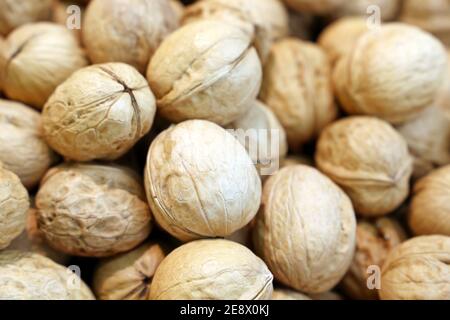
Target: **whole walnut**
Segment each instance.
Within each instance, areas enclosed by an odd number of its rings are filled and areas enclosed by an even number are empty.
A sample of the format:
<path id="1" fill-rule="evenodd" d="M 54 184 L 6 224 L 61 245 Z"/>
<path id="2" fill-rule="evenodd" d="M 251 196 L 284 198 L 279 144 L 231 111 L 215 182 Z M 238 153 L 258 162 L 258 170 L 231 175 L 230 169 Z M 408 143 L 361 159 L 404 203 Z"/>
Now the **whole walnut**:
<path id="1" fill-rule="evenodd" d="M 324 15 L 329 14 L 333 12 L 339 8 L 346 0 L 282 0 L 287 6 L 296 11 L 312 13 L 320 15 Z"/>
<path id="2" fill-rule="evenodd" d="M 353 299 L 362 300 L 374 300 L 378 299 L 378 290 L 374 289 L 369 289 L 367 281 L 370 273 L 368 273 L 369 267 L 374 266 L 381 268 L 387 256 L 391 250 L 405 240 L 406 236 L 405 232 L 398 222 L 390 218 L 381 217 L 373 221 L 365 220 L 358 222 L 356 230 L 356 251 L 350 268 L 341 282 L 341 287 L 347 296 Z"/>
<path id="3" fill-rule="evenodd" d="M 56 87 L 69 77 L 73 72 L 88 64 L 83 50 L 79 45 L 78 41 L 74 34 L 64 26 L 53 23 L 42 22 L 25 25 L 17 29 L 8 36 L 0 53 L 0 83 L 6 96 L 11 99 L 20 101 L 37 108 L 41 109 Z"/>
<path id="4" fill-rule="evenodd" d="M 0 35 L 6 36 L 9 32 L 22 25 L 36 21 L 49 20 L 51 16 L 51 12 L 53 0 L 2 0 L 0 3 Z"/>
<path id="5" fill-rule="evenodd" d="M 356 226 L 355 215 L 350 200 L 344 192 L 328 178 L 312 167 L 301 165 L 285 167 L 268 179 L 263 188 L 262 205 L 256 219 L 253 235 L 255 249 L 258 255 L 265 261 L 277 280 L 287 286 L 306 293 L 321 293 L 329 290 L 335 286 L 345 274 L 352 260 L 355 244 L 355 232 Z"/>
<path id="6" fill-rule="evenodd" d="M 264 77 L 260 95 L 261 100 L 267 104 L 277 116 L 286 131 L 290 148 L 297 149 L 303 144 L 315 138 L 325 126 L 337 117 L 337 109 L 334 103 L 331 82 L 331 67 L 326 53 L 315 44 L 288 37 L 276 43 L 272 48 L 267 62 L 264 67 Z"/>
<path id="7" fill-rule="evenodd" d="M 230 133 L 213 123 L 202 120 L 192 120 L 175 125 L 164 131 L 152 142 L 148 153 L 145 174 L 145 184 L 149 203 L 156 220 L 161 227 L 179 240 L 186 241 L 200 238 L 217 237 L 224 237 L 231 234 L 247 225 L 254 217 L 260 205 L 261 187 L 261 182 L 257 172 L 251 160 L 244 147 Z"/>
<path id="8" fill-rule="evenodd" d="M 407 241 L 393 249 L 387 258 L 382 270 L 380 296 L 383 300 L 450 300 L 450 267 L 448 263 L 450 259 L 450 237 L 434 235 L 417 237 Z"/>
<path id="9" fill-rule="evenodd" d="M 445 75 L 447 64 L 446 52 L 440 42 L 431 35 L 415 27 L 399 23 L 392 23 L 383 25 L 370 32 L 366 32 L 359 38 L 351 51 L 341 59 L 334 70 L 333 79 L 338 98 L 345 111 L 350 114 L 360 114 L 376 116 L 392 123 L 397 124 L 411 120 L 432 104 L 441 86 Z"/>
<path id="10" fill-rule="evenodd" d="M 93 294 L 83 281 L 72 271 L 65 267 L 54 262 L 48 258 L 36 253 L 15 251 L 16 250 L 6 250 L 0 252 L 0 300 L 95 300 Z"/>
<path id="11" fill-rule="evenodd" d="M 150 299 L 155 300 L 266 300 L 272 296 L 272 286 L 273 277 L 264 262 L 245 247 L 232 241 L 216 239 L 194 241 L 177 248 L 165 258 L 157 269 L 151 286 Z"/>
<path id="12" fill-rule="evenodd" d="M 415 235 L 428 235 L 437 234 L 450 236 L 450 206 L 448 199 L 450 196 L 450 165 L 449 165 L 433 171 L 429 174 L 418 181 L 414 186 L 413 195 L 408 218 L 409 226 Z"/>
<path id="13" fill-rule="evenodd" d="M 11 242 L 21 234 L 25 227 L 26 223 L 27 212 L 30 204 L 27 191 L 21 183 L 18 177 L 13 173 L 5 169 L 0 161 L 0 241 L 0 250 L 8 247 Z"/>
<path id="14" fill-rule="evenodd" d="M 145 79 L 134 67 L 121 63 L 108 63 L 86 67 L 79 70 L 57 88 L 44 107 L 42 117 L 45 139 L 52 148 L 67 158 L 78 161 L 88 161 L 96 159 L 105 159 L 110 160 L 117 159 L 131 149 L 137 141 L 147 133 L 151 128 L 156 110 L 154 97 Z"/>
<path id="15" fill-rule="evenodd" d="M 444 111 L 439 107 L 433 106 L 426 109 L 416 118 L 399 126 L 397 129 L 404 138 L 408 144 L 410 152 L 414 159 L 414 164 L 413 177 L 416 179 L 420 178 L 427 174 L 435 168 L 448 164 L 450 164 L 450 119 L 446 117 Z"/>
<path id="16" fill-rule="evenodd" d="M 160 245 L 156 243 L 146 243 L 133 250 L 113 257 L 100 262 L 94 273 L 93 289 L 97 297 L 102 300 L 148 300 L 150 295 L 150 288 L 153 277 L 156 270 L 165 257 L 165 249 Z"/>
<path id="17" fill-rule="evenodd" d="M 168 0 L 93 0 L 87 7 L 83 24 L 82 38 L 90 59 L 94 63 L 117 62 L 123 62 L 133 66 L 140 72 L 144 73 L 152 56 L 160 44 L 178 25 L 177 17 Z"/>
<path id="18" fill-rule="evenodd" d="M 373 117 L 353 116 L 335 122 L 324 130 L 318 141 L 315 158 L 318 168 L 344 189 L 351 199 L 356 212 L 363 216 L 379 216 L 387 214 L 395 210 L 407 198 L 409 191 L 409 181 L 412 171 L 412 158 L 409 153 L 407 145 L 403 137 L 384 121 Z"/>
<path id="19" fill-rule="evenodd" d="M 368 9 L 375 8 L 379 9 L 380 18 L 384 21 L 389 21 L 395 19 L 399 13 L 401 6 L 403 0 L 353 0 L 349 1 L 347 0 L 342 3 L 337 10 L 332 15 L 337 17 L 350 16 L 368 16 L 372 15 L 376 12 Z"/>
<path id="20" fill-rule="evenodd" d="M 50 170 L 43 179 L 41 187 L 36 197 L 36 201 L 38 225 L 49 244 L 55 249 L 72 255 L 92 257 L 102 257 L 109 256 L 132 249 L 145 240 L 150 232 L 152 224 L 152 219 L 138 175 L 132 171 L 123 167 L 109 165 L 89 164 L 67 164 Z"/>
<path id="21" fill-rule="evenodd" d="M 152 58 L 147 71 L 147 78 L 153 91 L 157 98 L 158 111 L 164 117 L 173 122 L 179 122 L 192 119 L 203 119 L 218 123 L 220 125 L 226 125 L 235 120 L 247 112 L 251 106 L 259 91 L 262 75 L 261 64 L 255 50 L 252 46 L 252 38 L 235 25 L 207 19 L 185 25 L 170 35 L 161 45 Z"/>
<path id="22" fill-rule="evenodd" d="M 277 40 L 288 35 L 289 25 L 287 10 L 279 0 L 201 0 L 187 7 L 183 19 L 183 23 L 188 23 L 202 19 L 212 19 L 221 20 L 229 24 L 233 24 L 239 27 L 253 38 L 253 42 L 256 49 L 262 62 L 265 62 L 269 53 L 272 44 Z"/>

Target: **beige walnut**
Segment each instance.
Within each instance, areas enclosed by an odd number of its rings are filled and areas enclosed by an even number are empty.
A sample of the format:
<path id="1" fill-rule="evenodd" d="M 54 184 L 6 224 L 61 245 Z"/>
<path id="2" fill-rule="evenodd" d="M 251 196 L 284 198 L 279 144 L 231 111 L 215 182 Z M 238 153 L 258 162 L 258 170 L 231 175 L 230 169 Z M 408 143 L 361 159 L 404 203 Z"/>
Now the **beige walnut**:
<path id="1" fill-rule="evenodd" d="M 392 123 L 397 124 L 411 120 L 432 104 L 441 87 L 445 75 L 447 64 L 447 57 L 444 48 L 438 40 L 431 35 L 415 27 L 399 23 L 391 23 L 366 33 L 359 37 L 352 51 L 341 59 L 334 70 L 333 80 L 340 103 L 347 113 L 376 116 Z"/>
<path id="2" fill-rule="evenodd" d="M 187 23 L 201 19 L 212 19 L 221 20 L 229 24 L 233 24 L 239 27 L 253 38 L 253 42 L 256 49 L 262 62 L 266 61 L 268 54 L 273 43 L 280 38 L 287 36 L 289 29 L 288 14 L 282 3 L 278 0 L 201 0 L 187 7 L 184 15 L 183 22 Z"/>
<path id="3" fill-rule="evenodd" d="M 450 236 L 450 206 L 448 199 L 450 196 L 450 166 L 449 165 L 433 171 L 429 174 L 418 181 L 414 186 L 413 195 L 408 219 L 409 225 L 415 235 L 428 235 L 437 234 Z"/>
<path id="4" fill-rule="evenodd" d="M 29 23 L 50 19 L 51 15 L 53 0 L 2 0 L 0 3 L 0 35 L 5 36 L 19 26 Z"/>
<path id="5" fill-rule="evenodd" d="M 296 11 L 312 13 L 320 15 L 324 15 L 329 14 L 333 12 L 339 8 L 346 0 L 282 0 L 286 5 Z"/>
<path id="6" fill-rule="evenodd" d="M 390 218 L 381 217 L 373 221 L 365 220 L 358 222 L 356 232 L 356 249 L 353 261 L 348 272 L 341 282 L 340 286 L 347 296 L 353 299 L 360 300 L 375 300 L 379 298 L 377 289 L 368 289 L 368 278 L 372 273 L 369 268 L 375 266 L 381 269 L 386 258 L 390 251 L 406 239 L 406 233 L 398 222 Z"/>
<path id="7" fill-rule="evenodd" d="M 277 280 L 287 286 L 306 293 L 321 293 L 329 290 L 335 286 L 345 274 L 351 262 L 354 253 L 356 224 L 354 212 L 350 200 L 340 188 L 314 168 L 302 165 L 285 167 L 268 179 L 264 186 L 261 209 L 257 216 L 253 234 L 254 244 L 256 252 L 265 261 Z"/>
<path id="8" fill-rule="evenodd" d="M 110 165 L 84 164 L 67 164 L 50 170 L 44 178 L 41 186 L 36 197 L 36 201 L 38 225 L 49 244 L 54 248 L 68 254 L 91 257 L 102 257 L 109 256 L 132 249 L 146 239 L 152 227 L 152 218 L 145 197 L 144 191 L 138 175 L 127 168 Z"/>
<path id="9" fill-rule="evenodd" d="M 21 183 L 18 177 L 10 171 L 6 170 L 0 162 L 0 241 L 0 250 L 8 247 L 11 242 L 21 234 L 25 227 L 26 223 L 27 212 L 30 205 L 27 191 Z"/>
<path id="10" fill-rule="evenodd" d="M 273 287 L 272 283 L 273 277 L 264 262 L 245 247 L 232 241 L 216 239 L 193 241 L 176 249 L 165 258 L 156 271 L 153 280 L 150 295 L 151 300 L 262 300 L 270 299 Z"/>
<path id="11" fill-rule="evenodd" d="M 368 9 L 375 8 L 380 11 L 379 12 L 381 20 L 386 21 L 394 20 L 398 16 L 401 6 L 403 0 L 346 0 L 339 7 L 336 11 L 331 14 L 334 16 L 340 17 L 347 16 L 371 16 L 375 13 L 378 13 L 378 11 L 370 10 Z"/>
<path id="12" fill-rule="evenodd" d="M 36 253 L 7 250 L 0 252 L 0 299 L 11 300 L 94 300 L 94 297 L 88 286 L 71 271 L 65 267 L 54 262 L 48 258 Z"/>
<path id="13" fill-rule="evenodd" d="M 297 149 L 303 144 L 315 138 L 325 126 L 336 118 L 337 112 L 332 91 L 331 80 L 331 67 L 326 53 L 315 44 L 292 38 L 286 38 L 276 43 L 272 48 L 267 62 L 264 67 L 264 77 L 260 95 L 261 100 L 268 105 L 276 115 L 286 131 L 290 147 Z"/>
<path id="14" fill-rule="evenodd" d="M 251 45 L 252 38 L 237 26 L 221 22 L 207 19 L 185 25 L 170 35 L 160 46 L 151 60 L 147 72 L 147 78 L 153 91 L 156 95 L 158 110 L 161 115 L 173 122 L 179 122 L 192 119 L 204 119 L 223 125 L 227 125 L 247 112 L 259 92 L 262 75 L 261 65 L 255 49 Z"/>
<path id="15" fill-rule="evenodd" d="M 44 107 L 42 117 L 45 139 L 52 148 L 67 158 L 78 161 L 88 161 L 96 159 L 110 160 L 117 159 L 131 149 L 139 139 L 149 132 L 156 112 L 155 99 L 144 77 L 134 67 L 121 63 L 108 63 L 86 67 L 79 70 L 57 88 Z"/>
<path id="16" fill-rule="evenodd" d="M 357 213 L 363 216 L 379 216 L 387 214 L 399 207 L 409 194 L 409 181 L 412 171 L 412 158 L 409 153 L 406 142 L 398 132 L 386 122 L 376 118 L 361 116 L 353 116 L 337 121 L 324 130 L 318 141 L 315 158 L 318 168 L 344 189 L 351 199 Z"/>
<path id="17" fill-rule="evenodd" d="M 160 44 L 172 31 L 176 29 L 178 24 L 176 15 L 168 0 L 93 0 L 87 7 L 83 23 L 82 39 L 90 59 L 93 63 L 122 62 L 134 66 L 139 72 L 144 73 L 152 56 Z"/>
<path id="18" fill-rule="evenodd" d="M 165 257 L 166 251 L 162 246 L 156 243 L 146 243 L 133 250 L 107 259 L 100 262 L 94 273 L 93 289 L 97 297 L 102 300 L 148 300 L 150 295 L 150 288 L 153 277 L 156 270 Z"/>
<path id="19" fill-rule="evenodd" d="M 380 296 L 382 300 L 450 300 L 450 267 L 448 262 L 450 261 L 450 237 L 434 235 L 435 236 L 422 236 L 411 239 L 396 247 L 388 256 L 382 270 Z"/>
<path id="20" fill-rule="evenodd" d="M 164 131 L 152 142 L 148 153 L 145 174 L 145 183 L 148 201 L 158 223 L 162 228 L 180 240 L 187 241 L 200 238 L 217 237 L 224 237 L 231 234 L 247 225 L 254 217 L 260 204 L 261 182 L 257 172 L 251 160 L 244 147 L 230 133 L 213 123 L 202 120 L 192 120 L 175 125 Z"/>

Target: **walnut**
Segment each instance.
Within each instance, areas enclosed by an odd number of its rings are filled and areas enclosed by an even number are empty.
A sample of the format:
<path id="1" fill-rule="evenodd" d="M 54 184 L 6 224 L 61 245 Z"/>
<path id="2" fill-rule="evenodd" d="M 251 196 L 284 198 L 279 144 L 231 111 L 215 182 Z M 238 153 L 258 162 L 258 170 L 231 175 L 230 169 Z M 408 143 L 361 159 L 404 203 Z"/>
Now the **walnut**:
<path id="1" fill-rule="evenodd" d="M 144 240 L 150 232 L 152 219 L 139 178 L 133 171 L 122 167 L 92 164 L 67 164 L 50 170 L 44 178 L 36 199 L 38 225 L 49 244 L 57 250 L 74 255 L 92 257 L 100 257 L 109 256 L 132 249 Z"/>
<path id="2" fill-rule="evenodd" d="M 261 182 L 256 170 L 244 147 L 230 133 L 211 122 L 200 120 L 191 120 L 179 124 L 164 131 L 154 140 L 149 149 L 145 174 L 145 185 L 150 206 L 159 225 L 175 237 L 183 241 L 211 237 L 224 237 L 231 234 L 249 223 L 255 215 L 260 204 Z"/>
<path id="3" fill-rule="evenodd" d="M 45 138 L 52 148 L 69 159 L 80 161 L 88 161 L 96 159 L 104 159 L 111 160 L 116 159 L 132 148 L 134 144 L 150 130 L 156 110 L 154 97 L 144 77 L 139 74 L 137 70 L 130 66 L 122 63 L 110 63 L 90 66 L 79 70 L 57 88 L 44 107 L 42 118 Z"/>
<path id="4" fill-rule="evenodd" d="M 173 122 L 179 122 L 191 119 L 200 119 L 209 120 L 225 126 L 247 112 L 259 92 L 262 73 L 261 64 L 251 42 L 253 38 L 234 25 L 212 20 L 203 20 L 183 26 L 168 37 L 157 50 L 150 63 L 147 72 L 147 78 L 153 91 L 157 98 L 158 111 L 164 117 Z"/>
<path id="5" fill-rule="evenodd" d="M 321 293 L 329 290 L 335 286 L 345 274 L 351 262 L 354 253 L 356 221 L 354 212 L 349 197 L 329 179 L 314 168 L 302 165 L 285 167 L 268 179 L 264 186 L 261 209 L 257 216 L 253 235 L 256 252 L 262 257 L 278 281 L 287 286 L 306 293 Z M 319 202 L 314 194 L 321 197 Z"/>
<path id="6" fill-rule="evenodd" d="M 333 12 L 341 6 L 346 0 L 283 0 L 286 5 L 296 11 L 312 13 L 320 15 L 324 15 L 329 14 Z"/>
<path id="7" fill-rule="evenodd" d="M 407 198 L 409 191 L 409 181 L 412 171 L 412 158 L 408 152 L 408 148 L 404 139 L 386 122 L 376 118 L 360 116 L 353 116 L 338 121 L 332 124 L 324 130 L 318 142 L 315 156 L 317 167 L 344 189 L 351 199 L 357 213 L 363 216 L 379 216 L 387 214 L 395 210 Z"/>
<path id="8" fill-rule="evenodd" d="M 200 240 L 191 242 L 176 249 L 166 257 L 157 269 L 153 279 L 150 295 L 151 300 L 188 300 L 192 299 L 199 300 L 209 299 L 216 300 L 263 300 L 270 299 L 272 292 L 272 283 L 273 277 L 265 264 L 247 248 L 237 243 L 225 240 L 215 239 L 213 240 Z"/>

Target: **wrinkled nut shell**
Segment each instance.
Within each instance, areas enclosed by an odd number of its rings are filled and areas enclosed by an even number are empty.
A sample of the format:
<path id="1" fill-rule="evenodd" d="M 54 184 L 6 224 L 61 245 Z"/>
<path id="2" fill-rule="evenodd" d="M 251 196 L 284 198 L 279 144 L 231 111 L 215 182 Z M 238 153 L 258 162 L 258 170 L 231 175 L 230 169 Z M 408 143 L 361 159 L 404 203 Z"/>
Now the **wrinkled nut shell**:
<path id="1" fill-rule="evenodd" d="M 211 122 L 200 120 L 191 120 L 171 127 L 159 135 L 153 142 L 148 153 L 145 175 L 145 183 L 148 201 L 158 223 L 163 229 L 182 241 L 187 241 L 200 238 L 223 237 L 229 235 L 248 224 L 255 215 L 259 207 L 261 191 L 261 181 L 253 164 L 245 149 L 230 133 Z"/>
<path id="2" fill-rule="evenodd" d="M 242 245 L 230 241 L 218 240 L 200 240 L 188 243 L 176 249 L 166 257 L 157 269 L 153 279 L 150 296 L 151 300 L 183 300 L 188 299 L 205 300 L 266 300 L 271 298 L 273 287 L 272 283 L 273 277 L 263 261 Z"/>
<path id="3" fill-rule="evenodd" d="M 301 12 L 305 12 L 317 14 L 322 15 L 328 14 L 332 12 L 345 2 L 345 0 L 283 0 L 286 5 L 295 10 Z"/>

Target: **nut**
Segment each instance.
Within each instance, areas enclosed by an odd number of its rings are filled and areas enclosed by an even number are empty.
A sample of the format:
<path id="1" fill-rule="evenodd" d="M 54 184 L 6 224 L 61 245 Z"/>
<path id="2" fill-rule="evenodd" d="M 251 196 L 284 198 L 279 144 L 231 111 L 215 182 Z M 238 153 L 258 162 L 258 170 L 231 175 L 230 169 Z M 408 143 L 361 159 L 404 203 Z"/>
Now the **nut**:
<path id="1" fill-rule="evenodd" d="M 123 62 L 133 66 L 140 72 L 144 74 L 151 57 L 165 37 L 171 33 L 178 26 L 177 17 L 168 0 L 92 0 L 87 8 L 83 24 L 83 41 L 90 59 L 94 63 L 117 62 Z"/>
<path id="2" fill-rule="evenodd" d="M 156 243 L 146 243 L 131 251 L 102 261 L 95 271 L 93 283 L 93 289 L 99 299 L 104 300 L 148 300 L 150 293 L 150 287 L 154 273 L 161 262 L 165 257 L 165 251 L 162 246 Z"/>
<path id="3" fill-rule="evenodd" d="M 347 16 L 365 16 L 374 14 L 374 9 L 379 10 L 380 18 L 384 21 L 394 20 L 398 15 L 402 0 L 352 0 L 350 1 L 344 1 L 338 9 L 333 15 L 338 17 Z"/>
<path id="4" fill-rule="evenodd" d="M 382 270 L 380 296 L 384 300 L 396 299 L 413 300 L 450 300 L 450 267 L 448 263 L 450 260 L 450 237 L 440 236 L 436 235 L 434 236 L 424 236 L 411 239 L 396 247 L 388 256 Z"/>
<path id="5" fill-rule="evenodd" d="M 355 233 L 356 225 L 354 212 L 349 198 L 330 180 L 315 169 L 304 165 L 285 167 L 268 179 L 264 186 L 261 209 L 257 216 L 253 235 L 256 252 L 262 257 L 278 281 L 285 285 L 306 293 L 321 293 L 329 290 L 335 286 L 345 274 L 352 260 L 355 244 Z M 319 202 L 314 195 L 320 195 Z"/>
<path id="6" fill-rule="evenodd" d="M 352 51 L 340 60 L 334 71 L 333 79 L 339 100 L 346 112 L 350 114 L 360 114 L 376 116 L 392 123 L 397 124 L 411 120 L 432 104 L 440 88 L 444 78 L 447 61 L 446 53 L 439 41 L 429 34 L 415 27 L 399 23 L 384 24 L 373 31 L 364 33 L 357 41 Z"/>
<path id="7" fill-rule="evenodd" d="M 42 118 L 45 138 L 52 148 L 67 158 L 79 161 L 89 161 L 95 159 L 116 159 L 124 154 L 142 137 L 150 130 L 156 110 L 154 97 L 145 79 L 131 66 L 121 63 L 109 63 L 86 67 L 79 70 L 57 88 L 44 107 Z"/>
<path id="8" fill-rule="evenodd" d="M 148 153 L 145 174 L 145 185 L 150 206 L 159 225 L 173 236 L 183 241 L 211 237 L 224 237 L 231 234 L 247 225 L 255 215 L 260 204 L 261 182 L 256 170 L 244 147 L 227 131 L 210 122 L 202 120 L 191 120 L 171 127 L 160 134 L 152 143 Z"/>
<path id="9" fill-rule="evenodd" d="M 261 65 L 256 52 L 251 43 L 252 39 L 237 26 L 210 20 L 204 20 L 183 26 L 168 37 L 157 50 L 151 61 L 147 71 L 147 78 L 153 91 L 157 98 L 158 112 L 172 122 L 179 122 L 191 119 L 201 119 L 213 121 L 221 125 L 226 125 L 235 120 L 247 112 L 259 91 L 262 74 Z"/>
<path id="10" fill-rule="evenodd" d="M 29 208 L 29 199 L 27 191 L 23 186 L 17 176 L 0 165 L 0 244 L 0 250 L 8 247 L 12 240 L 19 236 L 25 228 L 27 212 Z"/>
<path id="11" fill-rule="evenodd" d="M 273 287 L 272 283 L 273 277 L 265 264 L 246 247 L 231 241 L 215 239 L 216 240 L 200 240 L 188 243 L 176 249 L 166 257 L 157 269 L 153 279 L 150 295 L 151 300 L 198 300 L 202 299 L 223 300 L 263 300 L 270 299 Z"/>
<path id="12" fill-rule="evenodd" d="M 288 6 L 294 10 L 302 12 L 307 12 L 322 15 L 330 14 L 341 6 L 346 0 L 283 0 L 286 4 Z"/>
<path id="13" fill-rule="evenodd" d="M 92 257 L 100 257 L 109 256 L 132 249 L 144 240 L 148 235 L 151 229 L 151 217 L 149 209 L 145 201 L 144 191 L 140 183 L 139 177 L 132 171 L 122 167 L 91 164 L 68 164 L 50 170 L 44 178 L 36 199 L 37 214 L 38 224 L 48 243 L 57 250 L 73 255 Z"/>
<path id="14" fill-rule="evenodd" d="M 94 300 L 94 297 L 89 288 L 70 270 L 41 255 L 35 253 L 10 250 L 0 252 L 0 299 L 5 300 Z"/>
<path id="15" fill-rule="evenodd" d="M 264 78 L 260 94 L 261 100 L 267 104 L 276 115 L 285 129 L 287 134 L 289 145 L 294 149 L 316 137 L 325 126 L 336 118 L 337 112 L 332 92 L 330 73 L 330 64 L 326 55 L 319 47 L 314 44 L 291 38 L 287 38 L 276 43 L 272 48 L 267 62 L 264 68 Z"/>
<path id="16" fill-rule="evenodd" d="M 297 155 L 293 156 L 291 155 L 287 157 L 281 162 L 281 167 L 284 167 L 296 165 L 307 165 L 313 167 L 314 167 L 314 160 L 310 157 L 307 155 Z"/>
<path id="17" fill-rule="evenodd" d="M 408 152 L 408 148 L 404 139 L 387 123 L 376 118 L 359 116 L 354 116 L 337 121 L 325 129 L 319 139 L 316 151 L 316 162 L 319 168 L 335 182 L 341 186 L 351 199 L 357 213 L 366 216 L 379 216 L 387 214 L 395 210 L 407 198 L 409 191 L 409 181 L 412 171 L 412 159 Z"/>
<path id="18" fill-rule="evenodd" d="M 284 301 L 291 300 L 312 300 L 310 297 L 302 293 L 293 290 L 287 289 L 282 289 L 278 288 L 273 290 L 272 300 L 286 300 Z"/>

